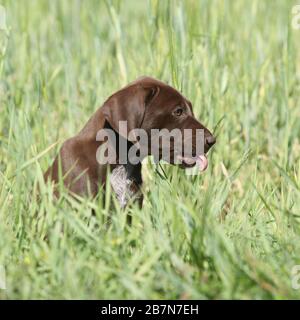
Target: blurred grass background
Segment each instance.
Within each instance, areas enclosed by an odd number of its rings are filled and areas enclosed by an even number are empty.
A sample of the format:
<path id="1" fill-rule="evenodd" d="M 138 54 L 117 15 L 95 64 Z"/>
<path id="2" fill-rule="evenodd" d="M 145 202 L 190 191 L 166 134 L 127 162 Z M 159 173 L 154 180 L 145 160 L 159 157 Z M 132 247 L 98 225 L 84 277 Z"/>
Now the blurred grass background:
<path id="1" fill-rule="evenodd" d="M 0 299 L 50 298 L 83 299 L 143 298 L 194 299 L 300 299 L 300 291 L 292 288 L 291 269 L 300 262 L 300 49 L 300 31 L 291 28 L 291 10 L 296 1 L 231 1 L 227 0 L 175 1 L 116 1 L 0 0 L 7 13 L 7 30 L 0 31 L 0 264 L 5 266 L 7 290 L 0 290 Z M 48 148 L 56 142 L 60 143 L 77 132 L 110 94 L 141 75 L 150 75 L 167 82 L 182 91 L 193 103 L 196 116 L 212 130 L 219 123 L 217 144 L 210 153 L 210 169 L 201 176 L 187 176 L 181 169 L 164 165 L 166 178 L 162 178 L 150 163 L 143 168 L 146 195 L 143 210 L 132 208 L 133 224 L 130 228 L 126 225 L 125 213 L 116 208 L 113 213 L 111 227 L 107 228 L 104 223 L 110 213 L 109 204 L 115 200 L 107 193 L 107 205 L 103 208 L 101 198 L 76 201 L 64 193 L 58 202 L 54 202 L 51 188 L 42 183 L 42 173 L 51 164 L 58 147 Z M 37 196 L 37 187 L 40 182 L 42 193 L 40 201 Z M 97 215 L 90 214 L 93 207 Z"/>

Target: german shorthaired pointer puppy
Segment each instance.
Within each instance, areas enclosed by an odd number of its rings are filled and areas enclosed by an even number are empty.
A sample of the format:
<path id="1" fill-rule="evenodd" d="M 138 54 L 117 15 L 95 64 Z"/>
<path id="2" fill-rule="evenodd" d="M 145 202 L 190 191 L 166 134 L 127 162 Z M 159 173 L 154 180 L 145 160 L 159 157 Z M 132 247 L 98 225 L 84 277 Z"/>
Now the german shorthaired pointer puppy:
<path id="1" fill-rule="evenodd" d="M 125 157 L 128 161 L 129 148 L 136 144 L 137 139 L 129 139 L 130 131 L 134 129 L 142 129 L 151 138 L 147 138 L 151 145 L 152 140 L 151 133 L 154 128 L 158 133 L 165 129 L 171 131 L 177 128 L 181 133 L 186 129 L 191 130 L 192 134 L 189 139 L 182 138 L 182 144 L 190 146 L 191 151 L 189 154 L 177 152 L 173 141 L 169 146 L 170 156 L 167 161 L 172 164 L 177 164 L 176 159 L 180 161 L 180 166 L 186 168 L 197 166 L 201 172 L 205 170 L 208 164 L 205 153 L 215 144 L 215 138 L 208 129 L 195 119 L 192 109 L 192 104 L 180 93 L 169 85 L 150 77 L 142 77 L 126 86 L 109 97 L 100 108 L 96 111 L 83 128 L 77 135 L 65 141 L 52 165 L 45 174 L 45 180 L 50 180 L 57 183 L 61 175 L 65 185 L 71 193 L 83 196 L 89 194 L 95 196 L 105 185 L 107 181 L 107 172 L 110 171 L 110 182 L 113 189 L 121 206 L 125 207 L 130 199 L 137 199 L 141 206 L 142 198 L 140 190 L 142 183 L 141 162 L 133 163 L 120 162 L 121 152 L 119 147 L 114 146 L 115 155 L 114 160 L 106 163 L 101 163 L 96 155 L 100 146 L 107 142 L 97 139 L 97 133 L 103 129 L 116 133 L 117 145 L 121 140 L 127 142 L 129 146 L 121 151 L 126 153 Z M 196 129 L 201 129 L 203 140 L 203 147 L 200 152 L 196 150 Z M 161 139 L 156 145 L 158 152 L 158 161 L 165 158 L 162 154 Z M 121 130 L 119 126 L 121 121 L 126 121 L 126 128 Z M 151 150 L 147 146 L 145 156 L 152 154 Z"/>

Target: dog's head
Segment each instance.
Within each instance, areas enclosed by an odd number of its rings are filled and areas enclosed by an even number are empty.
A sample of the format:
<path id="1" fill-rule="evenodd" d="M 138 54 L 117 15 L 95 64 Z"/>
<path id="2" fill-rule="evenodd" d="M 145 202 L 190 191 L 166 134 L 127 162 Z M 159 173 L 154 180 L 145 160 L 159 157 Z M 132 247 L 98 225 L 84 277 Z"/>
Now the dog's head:
<path id="1" fill-rule="evenodd" d="M 195 118 L 193 112 L 191 102 L 169 85 L 155 79 L 148 77 L 143 77 L 135 81 L 108 98 L 103 107 L 103 111 L 106 120 L 114 130 L 127 139 L 133 141 L 138 141 L 141 148 L 145 147 L 145 137 L 139 130 L 132 134 L 133 130 L 138 129 L 142 129 L 147 135 L 147 154 L 153 154 L 157 155 L 159 159 L 163 159 L 171 163 L 179 163 L 183 167 L 192 167 L 197 163 L 201 171 L 205 170 L 208 164 L 206 154 L 211 147 L 215 144 L 216 140 L 212 133 Z M 120 126 L 120 121 L 126 122 L 126 126 Z"/>

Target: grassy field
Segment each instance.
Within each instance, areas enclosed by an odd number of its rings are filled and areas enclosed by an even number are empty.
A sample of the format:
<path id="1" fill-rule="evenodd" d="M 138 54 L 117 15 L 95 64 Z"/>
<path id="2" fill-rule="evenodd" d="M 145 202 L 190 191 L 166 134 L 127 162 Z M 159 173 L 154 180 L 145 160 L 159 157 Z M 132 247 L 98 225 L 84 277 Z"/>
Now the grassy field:
<path id="1" fill-rule="evenodd" d="M 198 1 L 76 1 L 0 0 L 6 11 L 7 30 L 0 31 L 0 263 L 6 270 L 6 290 L 0 290 L 0 299 L 27 298 L 100 299 L 124 298 L 213 299 L 300 299 L 300 291 L 292 288 L 292 268 L 300 262 L 300 31 L 291 27 L 293 1 L 213 1 L 204 0 Z M 165 176 L 161 168 L 147 163 L 143 169 L 145 184 L 145 199 L 143 211 L 133 207 L 133 226 L 126 226 L 125 213 L 117 208 L 112 212 L 109 205 L 115 201 L 108 191 L 106 195 L 106 207 L 102 206 L 102 194 L 96 199 L 73 200 L 64 192 L 58 201 L 54 202 L 51 188 L 43 183 L 42 174 L 51 163 L 61 142 L 78 132 L 92 114 L 110 94 L 140 75 L 150 75 L 165 81 L 182 91 L 193 103 L 196 116 L 217 134 L 219 140 L 209 155 L 209 170 L 199 176 L 187 176 L 183 170 L 163 164 Z M 112 225 L 108 228 L 106 223 L 108 214 L 112 214 Z M 38 184 L 41 189 L 41 200 L 37 195 Z"/>

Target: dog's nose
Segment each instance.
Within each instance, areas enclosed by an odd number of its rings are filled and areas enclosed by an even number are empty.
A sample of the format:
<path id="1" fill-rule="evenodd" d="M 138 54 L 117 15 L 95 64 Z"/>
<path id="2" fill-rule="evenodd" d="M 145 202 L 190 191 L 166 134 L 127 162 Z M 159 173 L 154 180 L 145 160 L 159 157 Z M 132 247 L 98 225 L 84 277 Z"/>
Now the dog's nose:
<path id="1" fill-rule="evenodd" d="M 210 135 L 206 137 L 205 140 L 205 144 L 207 147 L 207 152 L 216 142 L 216 138 L 212 135 Z"/>

